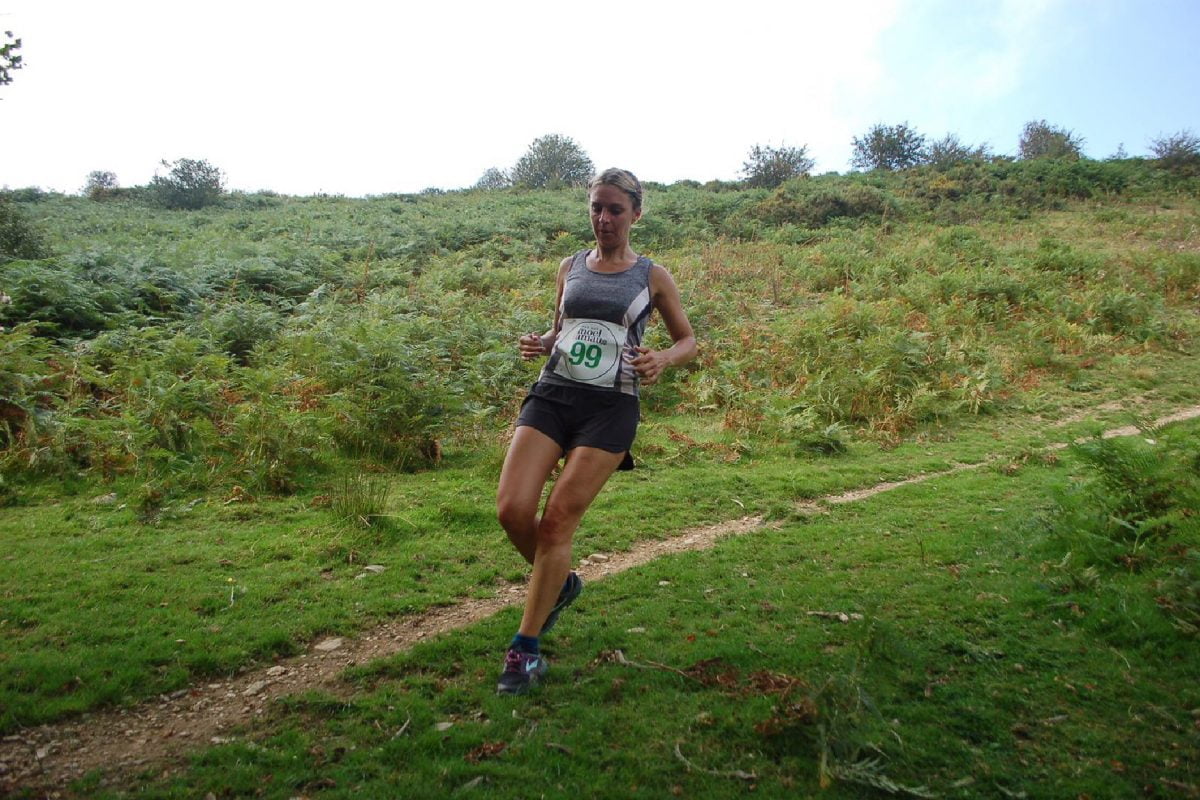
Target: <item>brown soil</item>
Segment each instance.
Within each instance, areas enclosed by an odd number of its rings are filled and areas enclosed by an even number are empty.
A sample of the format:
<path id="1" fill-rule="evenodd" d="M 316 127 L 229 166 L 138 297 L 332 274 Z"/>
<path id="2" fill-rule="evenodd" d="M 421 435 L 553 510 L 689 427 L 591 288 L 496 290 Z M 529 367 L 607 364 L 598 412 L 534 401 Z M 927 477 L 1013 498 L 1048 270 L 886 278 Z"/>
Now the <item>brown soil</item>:
<path id="1" fill-rule="evenodd" d="M 231 740 L 237 731 L 264 714 L 274 698 L 317 688 L 333 693 L 345 690 L 338 679 L 345 668 L 406 650 L 418 642 L 477 622 L 523 600 L 524 585 L 505 585 L 492 598 L 464 600 L 458 604 L 390 622 L 358 638 L 337 638 L 313 642 L 306 653 L 271 666 L 246 672 L 230 680 L 196 685 L 129 708 L 96 712 L 68 721 L 26 729 L 0 740 L 0 792 L 8 793 L 22 788 L 61 798 L 69 782 L 100 768 L 109 784 L 153 768 L 161 775 L 182 767 L 184 755 L 210 744 Z M 725 523 L 685 531 L 668 539 L 641 543 L 626 553 L 589 555 L 576 568 L 585 581 L 597 581 L 671 553 L 708 549 L 725 536 L 747 534 L 764 527 L 761 517 L 745 517 Z M 903 486 L 983 466 L 981 462 L 800 503 L 800 511 L 819 512 L 829 505 L 854 502 Z M 1185 409 L 1156 421 L 1157 426 L 1200 416 L 1200 407 Z M 1105 436 L 1126 436 L 1138 433 L 1134 427 L 1106 431 Z"/>

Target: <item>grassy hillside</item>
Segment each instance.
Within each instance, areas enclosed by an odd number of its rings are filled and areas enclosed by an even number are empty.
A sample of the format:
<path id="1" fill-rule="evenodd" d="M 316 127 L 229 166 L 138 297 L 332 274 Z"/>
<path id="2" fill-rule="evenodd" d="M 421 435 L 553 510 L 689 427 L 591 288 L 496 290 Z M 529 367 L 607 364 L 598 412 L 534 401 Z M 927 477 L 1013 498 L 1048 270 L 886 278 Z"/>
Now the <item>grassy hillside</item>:
<path id="1" fill-rule="evenodd" d="M 135 202 L 32 195 L 18 204 L 42 231 L 54 257 L 3 264 L 0 349 L 0 497 L 16 502 L 26 481 L 49 477 L 134 478 L 147 517 L 178 493 L 236 486 L 252 494 L 291 492 L 350 461 L 401 470 L 429 466 L 441 452 L 475 454 L 504 435 L 516 395 L 533 374 L 515 355 L 514 337 L 549 324 L 554 263 L 589 240 L 581 192 L 479 192 L 366 199 L 233 196 L 222 207 L 190 212 L 157 210 Z M 1195 249 L 1195 185 L 1172 186 L 1168 175 L 1138 162 L 1003 162 L 879 175 L 825 176 L 752 191 L 726 185 L 653 187 L 634 244 L 673 270 L 703 347 L 700 361 L 647 396 L 652 411 L 685 413 L 712 437 L 801 441 L 827 436 L 892 441 L 922 424 L 1029 404 L 1053 386 L 1085 391 L 1096 364 L 1189 350 L 1195 337 L 1200 258 Z"/>
<path id="2" fill-rule="evenodd" d="M 148 795 L 354 793 L 412 781 L 439 797 L 483 775 L 490 790 L 524 797 L 521 780 L 546 774 L 545 752 L 576 754 L 554 768 L 563 791 L 725 793 L 745 783 L 716 773 L 747 771 L 772 795 L 834 781 L 847 798 L 890 781 L 951 796 L 1109 796 L 1198 785 L 1195 753 L 1186 743 L 1195 697 L 1196 547 L 1194 427 L 1147 433 L 1124 450 L 1093 443 L 1054 460 L 1043 446 L 1200 402 L 1200 207 L 1196 187 L 1139 162 L 1002 162 L 884 175 L 823 176 L 756 191 L 727 185 L 651 187 L 632 243 L 672 270 L 700 340 L 701 358 L 645 392 L 637 472 L 614 479 L 579 531 L 577 553 L 618 552 L 694 525 L 759 513 L 782 528 L 604 582 L 552 655 L 558 677 L 522 718 L 490 697 L 495 645 L 515 623 L 511 614 L 354 675 L 350 702 L 312 696 L 289 701 L 251 740 L 206 754 L 182 783 L 143 786 Z M 43 233 L 48 258 L 0 262 L 0 579 L 3 583 L 0 727 L 5 733 L 95 708 L 119 706 L 301 652 L 316 636 L 362 632 L 383 619 L 490 593 L 525 573 L 492 517 L 494 483 L 515 407 L 537 370 L 516 357 L 516 336 L 549 324 L 555 263 L 589 240 L 582 192 L 480 192 L 372 198 L 229 196 L 223 206 L 188 212 L 25 192 L 8 199 Z M 798 501 L 996 457 L 996 468 L 813 518 L 797 513 Z M 854 630 L 806 616 L 812 610 L 864 613 Z M 508 754 L 477 770 L 481 746 L 500 741 Z M 411 739 L 371 738 L 414 718 Z M 472 720 L 445 737 L 428 732 L 441 719 Z M 347 758 L 303 757 L 335 739 Z M 617 648 L 634 661 L 677 668 L 641 670 L 614 661 Z M 595 730 L 627 731 L 606 745 Z M 363 564 L 387 568 L 363 580 Z"/>

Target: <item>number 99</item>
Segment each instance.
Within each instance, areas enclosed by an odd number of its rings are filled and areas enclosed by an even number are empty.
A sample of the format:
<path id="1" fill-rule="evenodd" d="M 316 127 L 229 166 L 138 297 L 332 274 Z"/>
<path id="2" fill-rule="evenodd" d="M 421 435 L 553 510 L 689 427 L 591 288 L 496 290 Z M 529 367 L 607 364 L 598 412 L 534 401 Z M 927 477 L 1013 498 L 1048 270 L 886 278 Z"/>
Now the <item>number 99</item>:
<path id="1" fill-rule="evenodd" d="M 581 341 L 576 341 L 571 348 L 569 356 L 569 363 L 573 366 L 585 365 L 588 369 L 595 369 L 599 364 L 602 357 L 602 350 L 597 344 L 587 344 Z"/>

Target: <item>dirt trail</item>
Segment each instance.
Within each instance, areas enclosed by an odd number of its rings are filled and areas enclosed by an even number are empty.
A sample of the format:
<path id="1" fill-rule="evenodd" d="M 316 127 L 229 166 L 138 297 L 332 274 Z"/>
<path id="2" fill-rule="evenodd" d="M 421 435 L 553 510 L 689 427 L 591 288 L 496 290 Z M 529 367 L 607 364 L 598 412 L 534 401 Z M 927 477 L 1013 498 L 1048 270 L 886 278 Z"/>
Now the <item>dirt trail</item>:
<path id="1" fill-rule="evenodd" d="M 44 791 L 48 797 L 58 796 L 68 783 L 95 769 L 104 769 L 110 783 L 151 768 L 168 772 L 179 767 L 185 753 L 233 738 L 233 732 L 265 713 L 273 698 L 313 689 L 337 692 L 343 669 L 400 652 L 423 640 L 476 623 L 523 599 L 524 585 L 509 585 L 499 588 L 493 598 L 464 600 L 456 605 L 389 622 L 357 638 L 333 638 L 313 643 L 305 654 L 222 681 L 193 686 L 126 709 L 92 713 L 70 721 L 27 729 L 0 739 L 0 794 L 23 788 Z M 764 526 L 761 517 L 746 517 L 729 522 L 685 531 L 666 540 L 641 543 L 629 552 L 585 557 L 577 569 L 585 581 L 597 581 L 672 553 L 709 549 L 722 537 L 749 533 Z M 886 491 L 986 465 L 984 461 L 801 503 L 800 510 L 816 512 L 829 506 L 862 500 Z M 1200 407 L 1189 407 L 1157 420 L 1156 426 L 1200 417 Z M 1137 429 L 1131 426 L 1105 431 L 1105 437 L 1136 435 Z M 1047 449 L 1060 449 L 1068 445 L 1058 444 Z"/>

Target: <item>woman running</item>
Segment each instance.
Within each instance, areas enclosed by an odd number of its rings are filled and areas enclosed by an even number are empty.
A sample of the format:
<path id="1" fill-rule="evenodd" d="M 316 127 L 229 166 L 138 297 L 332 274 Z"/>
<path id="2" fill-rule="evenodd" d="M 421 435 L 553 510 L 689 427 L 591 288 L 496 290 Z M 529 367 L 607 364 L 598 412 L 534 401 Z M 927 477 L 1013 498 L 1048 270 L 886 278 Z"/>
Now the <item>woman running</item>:
<path id="1" fill-rule="evenodd" d="M 639 423 L 638 385 L 655 383 L 666 368 L 686 363 L 696 355 L 696 340 L 669 271 L 629 247 L 630 229 L 642 214 L 642 188 L 636 177 L 626 170 L 608 169 L 589 183 L 590 216 L 596 246 L 562 260 L 558 271 L 554 325 L 546 334 L 529 333 L 519 338 L 520 354 L 527 360 L 550 356 L 523 404 L 499 480 L 497 502 L 498 518 L 512 543 L 533 568 L 520 627 L 509 646 L 497 688 L 498 693 L 523 694 L 546 674 L 549 666 L 539 650 L 539 637 L 553 626 L 561 613 L 582 591 L 582 579 L 570 570 L 572 538 L 585 512 L 614 470 L 634 468 L 629 452 Z M 653 309 L 661 315 L 673 344 L 660 352 L 642 346 L 643 332 Z M 565 463 L 539 515 L 539 502 L 553 469 L 565 454 Z"/>

